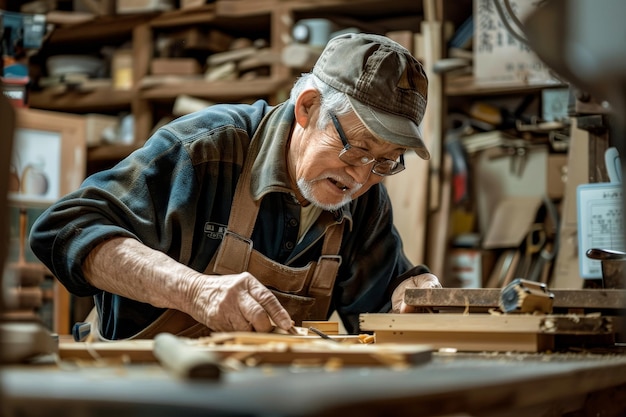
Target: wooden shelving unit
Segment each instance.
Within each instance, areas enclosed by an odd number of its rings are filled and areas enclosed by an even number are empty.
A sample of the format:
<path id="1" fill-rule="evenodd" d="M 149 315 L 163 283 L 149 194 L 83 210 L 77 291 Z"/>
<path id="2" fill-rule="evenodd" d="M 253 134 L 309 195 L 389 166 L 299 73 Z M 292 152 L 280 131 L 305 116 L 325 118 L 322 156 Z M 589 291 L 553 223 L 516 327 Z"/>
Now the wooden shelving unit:
<path id="1" fill-rule="evenodd" d="M 289 42 L 291 29 L 297 19 L 315 17 L 336 18 L 349 23 L 357 22 L 366 30 L 386 30 L 386 26 L 371 24 L 376 19 L 405 17 L 409 15 L 418 16 L 422 9 L 421 3 L 410 0 L 387 2 L 379 0 L 322 0 L 318 1 L 298 0 L 220 0 L 198 7 L 157 13 L 105 16 L 99 16 L 90 21 L 58 27 L 51 32 L 42 50 L 41 65 L 47 56 L 66 52 L 69 46 L 74 54 L 93 52 L 105 45 L 132 44 L 134 87 L 130 90 L 118 90 L 111 88 L 98 88 L 87 91 L 69 91 L 61 93 L 54 89 L 34 90 L 29 95 L 30 107 L 57 111 L 79 113 L 100 112 L 104 113 L 129 112 L 135 116 L 135 146 L 120 146 L 119 151 L 101 150 L 109 146 L 88 151 L 88 158 L 101 161 L 109 157 L 113 158 L 124 157 L 126 152 L 141 145 L 147 138 L 155 121 L 153 115 L 155 105 L 174 101 L 179 95 L 187 95 L 215 102 L 230 102 L 251 101 L 262 97 L 274 103 L 277 97 L 282 97 L 296 78 L 291 70 L 280 63 L 272 64 L 269 76 L 250 80 L 222 81 L 207 82 L 202 79 L 167 77 L 160 83 L 154 83 L 149 74 L 156 31 L 173 31 L 192 26 L 216 29 L 239 36 L 266 36 L 273 51 L 278 55 Z"/>
<path id="2" fill-rule="evenodd" d="M 565 86 L 559 83 L 533 84 L 511 84 L 489 85 L 484 85 L 477 83 L 472 76 L 459 76 L 446 79 L 445 92 L 446 96 L 452 97 L 471 96 L 496 95 L 516 94 L 527 93 L 536 93 L 548 88 L 561 88 Z"/>
<path id="3" fill-rule="evenodd" d="M 200 80 L 182 80 L 171 84 L 165 83 L 158 86 L 150 87 L 140 91 L 139 95 L 142 99 L 149 100 L 172 100 L 181 95 L 189 95 L 213 101 L 240 101 L 252 97 L 266 97 L 270 96 L 280 89 L 285 87 L 290 80 L 273 78 L 269 78 L 258 79 L 247 81 L 219 81 L 207 82 Z"/>
<path id="4" fill-rule="evenodd" d="M 129 109 L 135 92 L 128 90 L 114 90 L 110 88 L 101 88 L 86 92 L 72 91 L 60 94 L 50 90 L 35 91 L 30 93 L 29 100 L 30 107 L 34 108 L 65 112 L 75 112 L 80 113 L 87 109 L 91 112 L 108 112 Z"/>

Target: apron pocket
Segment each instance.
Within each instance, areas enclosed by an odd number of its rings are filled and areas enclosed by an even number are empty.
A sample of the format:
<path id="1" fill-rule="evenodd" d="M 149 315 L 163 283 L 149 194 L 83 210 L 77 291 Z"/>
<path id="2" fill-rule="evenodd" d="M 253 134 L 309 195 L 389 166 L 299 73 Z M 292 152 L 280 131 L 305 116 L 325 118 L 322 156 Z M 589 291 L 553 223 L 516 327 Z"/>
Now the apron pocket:
<path id="1" fill-rule="evenodd" d="M 315 302 L 315 298 L 300 296 L 281 292 L 271 289 L 272 292 L 281 304 L 287 311 L 290 315 L 296 326 L 301 326 L 303 320 L 307 320 L 311 309 Z"/>

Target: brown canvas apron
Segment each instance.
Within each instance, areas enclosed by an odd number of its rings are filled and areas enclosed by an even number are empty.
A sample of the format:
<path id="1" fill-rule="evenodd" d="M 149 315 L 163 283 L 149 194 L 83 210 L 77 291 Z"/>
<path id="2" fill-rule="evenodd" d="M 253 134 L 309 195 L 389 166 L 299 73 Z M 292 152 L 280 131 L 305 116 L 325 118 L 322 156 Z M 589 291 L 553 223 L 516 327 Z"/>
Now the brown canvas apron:
<path id="1" fill-rule="evenodd" d="M 227 230 L 216 254 L 203 273 L 210 275 L 238 274 L 247 270 L 272 291 L 297 325 L 304 320 L 326 320 L 335 279 L 341 262 L 339 254 L 343 232 L 344 222 L 336 223 L 331 213 L 324 211 L 319 217 L 330 225 L 326 231 L 321 255 L 317 262 L 311 262 L 303 267 L 290 267 L 273 261 L 254 249 L 250 239 L 258 213 L 260 201 L 254 201 L 251 194 L 251 178 L 252 166 L 258 152 L 258 147 L 251 146 L 250 153 L 246 159 L 234 196 Z M 209 335 L 211 330 L 188 315 L 178 310 L 168 309 L 156 320 L 144 329 L 128 339 L 141 339 L 152 338 L 159 333 L 166 332 L 185 337 L 200 337 Z M 95 307 L 87 320 L 91 323 L 91 334 L 100 340 L 104 340 L 98 328 L 98 321 Z"/>

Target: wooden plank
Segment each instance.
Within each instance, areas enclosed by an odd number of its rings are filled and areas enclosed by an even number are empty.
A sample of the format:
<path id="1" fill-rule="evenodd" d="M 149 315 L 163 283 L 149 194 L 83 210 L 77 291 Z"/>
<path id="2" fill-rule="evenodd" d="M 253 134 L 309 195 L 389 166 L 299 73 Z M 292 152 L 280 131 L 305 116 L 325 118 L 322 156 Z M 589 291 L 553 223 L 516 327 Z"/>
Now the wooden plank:
<path id="1" fill-rule="evenodd" d="M 426 344 L 431 346 L 435 349 L 442 349 L 451 348 L 460 351 L 476 352 L 487 351 L 498 351 L 535 352 L 540 351 L 540 346 L 538 341 L 539 335 L 535 333 L 500 333 L 478 332 L 455 332 L 419 331 L 406 331 L 402 332 L 396 331 L 377 330 L 375 333 L 376 343 L 407 343 Z"/>
<path id="2" fill-rule="evenodd" d="M 483 332 L 512 334 L 513 333 L 537 333 L 540 329 L 540 324 L 544 316 L 538 315 L 520 315 L 460 314 L 400 314 L 374 313 L 374 314 L 360 314 L 360 329 L 367 331 L 377 331 L 381 330 L 390 331 L 458 332 Z"/>
<path id="3" fill-rule="evenodd" d="M 80 43 L 103 42 L 103 39 L 112 42 L 117 39 L 127 39 L 132 32 L 135 26 L 148 21 L 158 14 L 156 13 L 146 13 L 144 14 L 138 14 L 107 16 L 100 16 L 91 21 L 86 21 L 82 23 L 55 28 L 51 33 L 47 41 L 50 44 L 73 43 Z"/>
<path id="4" fill-rule="evenodd" d="M 550 315 L 430 314 L 426 315 L 414 314 L 361 314 L 360 319 L 361 329 L 375 332 L 375 343 L 412 343 L 427 344 L 439 349 L 444 348 L 452 348 L 464 351 L 506 351 L 533 352 L 567 350 L 572 347 L 613 347 L 616 341 L 611 318 L 598 316 Z"/>
<path id="5" fill-rule="evenodd" d="M 473 288 L 469 289 L 453 288 L 424 289 L 414 288 L 408 288 L 405 293 L 405 303 L 412 306 L 437 308 L 438 307 L 456 307 L 461 308 L 470 307 L 494 308 L 498 307 L 501 290 L 497 288 Z M 553 308 L 574 309 L 626 309 L 626 290 L 616 289 L 555 289 L 549 291 L 554 294 Z"/>
<path id="6" fill-rule="evenodd" d="M 180 9 L 159 13 L 155 18 L 150 20 L 150 25 L 153 27 L 163 28 L 164 27 L 174 27 L 195 24 L 206 24 L 214 21 L 216 16 L 215 9 L 215 4 L 207 4 L 200 7 L 189 9 Z"/>
<path id="7" fill-rule="evenodd" d="M 71 334 L 71 298 L 70 294 L 64 286 L 59 282 L 55 280 L 53 284 L 54 299 L 53 303 L 53 331 L 59 335 L 67 335 Z"/>
<path id="8" fill-rule="evenodd" d="M 115 90 L 108 88 L 101 88 L 86 92 L 78 92 L 72 91 L 62 94 L 56 94 L 52 88 L 39 91 L 34 91 L 29 93 L 29 103 L 32 108 L 45 108 L 49 110 L 69 112 L 74 111 L 80 111 L 88 108 L 94 111 L 105 112 L 111 110 L 119 110 L 128 108 L 131 102 L 133 95 L 133 91 Z"/>
<path id="9" fill-rule="evenodd" d="M 312 327 L 328 335 L 339 335 L 339 323 L 335 321 L 302 321 L 302 328 L 307 329 Z M 314 331 L 308 330 L 308 335 L 314 335 Z"/>
<path id="10" fill-rule="evenodd" d="M 206 98 L 215 101 L 220 101 L 224 100 L 233 101 L 268 96 L 272 94 L 278 89 L 286 85 L 290 81 L 286 79 L 267 78 L 245 81 L 219 81 L 207 82 L 201 79 L 192 79 L 188 77 L 177 77 L 144 77 L 142 85 L 143 89 L 138 94 L 144 99 L 173 99 L 180 95 L 188 95 L 199 98 Z"/>
<path id="11" fill-rule="evenodd" d="M 421 25 L 421 32 L 424 43 L 424 67 L 428 80 L 428 104 L 426 114 L 422 123 L 423 135 L 424 140 L 428 142 L 428 148 L 431 154 L 430 165 L 430 181 L 428 191 L 429 212 L 439 210 L 440 200 L 440 192 L 441 172 L 443 157 L 442 147 L 443 143 L 443 110 L 444 106 L 443 87 L 443 76 L 434 71 L 435 64 L 442 58 L 443 50 L 442 40 L 443 36 L 442 22 L 437 20 L 437 14 L 435 0 L 423 0 L 424 16 L 425 18 Z"/>
<path id="12" fill-rule="evenodd" d="M 257 14 L 267 14 L 274 10 L 278 5 L 276 0 L 257 0 L 253 2 L 246 0 L 230 0 L 226 1 L 219 1 L 215 3 L 216 7 L 216 15 L 221 16 L 233 17 L 246 16 Z"/>
<path id="13" fill-rule="evenodd" d="M 341 365 L 387 365 L 400 364 L 413 365 L 428 362 L 431 358 L 432 349 L 431 345 L 415 344 L 379 344 L 337 343 L 314 337 L 303 336 L 309 340 L 301 340 L 297 343 L 280 343 L 276 342 L 259 344 L 230 344 L 200 345 L 201 339 L 190 340 L 190 345 L 199 351 L 203 351 L 218 355 L 221 360 L 233 359 L 250 364 L 298 364 L 310 366 L 326 365 L 329 360 Z M 59 357 L 63 360 L 96 360 L 125 358 L 133 362 L 156 362 L 157 360 L 153 353 L 154 340 L 134 340 L 107 342 L 79 343 L 66 339 L 61 339 L 59 345 Z M 275 336 L 284 341 L 299 338 L 288 336 Z"/>
<path id="14" fill-rule="evenodd" d="M 60 338 L 59 343 L 59 358 L 62 360 L 96 360 L 116 358 L 125 358 L 133 362 L 158 362 L 153 353 L 153 340 L 133 340 L 114 342 L 96 342 L 92 343 L 78 342 L 65 338 Z"/>

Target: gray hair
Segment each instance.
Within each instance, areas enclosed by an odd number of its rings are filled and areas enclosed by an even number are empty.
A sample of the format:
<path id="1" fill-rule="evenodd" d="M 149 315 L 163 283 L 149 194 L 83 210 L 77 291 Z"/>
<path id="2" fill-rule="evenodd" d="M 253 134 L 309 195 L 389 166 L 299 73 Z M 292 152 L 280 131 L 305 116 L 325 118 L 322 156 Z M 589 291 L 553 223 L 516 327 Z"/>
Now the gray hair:
<path id="1" fill-rule="evenodd" d="M 311 73 L 306 73 L 301 75 L 296 81 L 290 93 L 289 102 L 294 105 L 298 96 L 307 88 L 312 87 L 319 91 L 320 95 L 320 115 L 317 122 L 317 129 L 323 130 L 330 121 L 329 112 L 331 111 L 338 115 L 346 114 L 353 111 L 346 94 L 334 88 L 322 81 L 316 76 Z"/>

